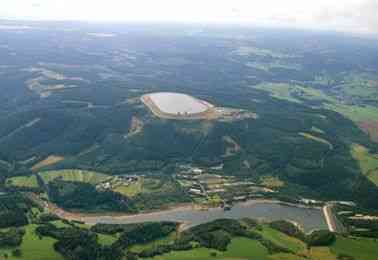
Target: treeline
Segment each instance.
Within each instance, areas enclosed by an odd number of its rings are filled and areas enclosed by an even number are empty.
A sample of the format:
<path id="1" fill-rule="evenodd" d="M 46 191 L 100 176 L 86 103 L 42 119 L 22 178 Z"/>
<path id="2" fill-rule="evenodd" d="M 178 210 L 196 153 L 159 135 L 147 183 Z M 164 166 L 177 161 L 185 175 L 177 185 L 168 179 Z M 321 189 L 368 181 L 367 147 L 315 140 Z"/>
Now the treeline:
<path id="1" fill-rule="evenodd" d="M 290 222 L 283 220 L 279 220 L 281 221 L 276 221 L 272 222 L 269 224 L 271 228 L 275 229 L 289 236 L 294 237 L 306 243 L 308 247 L 315 246 L 326 246 L 330 245 L 334 242 L 336 238 L 335 234 L 327 230 L 318 230 L 314 231 L 307 235 L 302 232 L 297 226 Z"/>
<path id="2" fill-rule="evenodd" d="M 26 225 L 29 223 L 27 216 L 28 212 L 34 204 L 33 202 L 24 196 L 18 193 L 0 195 L 0 228 L 14 227 L 18 227 Z"/>
<path id="3" fill-rule="evenodd" d="M 136 256 L 124 250 L 133 245 L 146 243 L 166 236 L 175 231 L 177 227 L 177 223 L 167 222 L 160 223 L 150 223 L 119 225 L 108 225 L 98 224 L 93 226 L 89 229 L 80 228 L 70 222 L 68 227 L 59 228 L 50 223 L 46 223 L 37 227 L 36 230 L 37 235 L 41 237 L 46 236 L 59 240 L 54 245 L 54 249 L 61 254 L 67 259 L 72 260 L 95 260 L 93 259 L 109 260 L 132 259 Z M 98 237 L 97 233 L 102 234 L 115 234 L 120 233 L 118 240 L 111 245 L 107 246 L 100 245 L 98 241 Z"/>
<path id="4" fill-rule="evenodd" d="M 123 252 L 115 247 L 109 246 L 103 246 L 98 243 L 96 233 L 89 230 L 75 227 L 68 227 L 58 228 L 52 224 L 46 224 L 37 227 L 36 230 L 37 235 L 41 237 L 46 236 L 51 237 L 58 240 L 54 245 L 54 249 L 61 254 L 67 259 L 72 260 L 91 260 L 95 259 L 108 260 L 118 260 L 123 258 Z"/>
<path id="5" fill-rule="evenodd" d="M 12 227 L 5 231 L 0 231 L 0 248 L 15 247 L 19 246 L 22 242 L 23 237 L 25 233 L 25 230 L 21 228 L 14 228 Z"/>
<path id="6" fill-rule="evenodd" d="M 233 237 L 244 237 L 257 240 L 264 246 L 265 246 L 271 254 L 280 252 L 291 253 L 289 249 L 282 247 L 264 238 L 258 233 L 241 224 L 240 221 L 228 219 L 220 219 L 210 223 L 199 225 L 181 233 L 179 238 L 175 240 L 172 244 L 159 245 L 154 248 L 144 250 L 137 255 L 140 257 L 151 257 L 167 253 L 171 251 L 188 250 L 198 247 L 203 247 L 216 249 L 225 252 Z M 254 225 L 255 221 L 250 221 L 249 224 Z"/>

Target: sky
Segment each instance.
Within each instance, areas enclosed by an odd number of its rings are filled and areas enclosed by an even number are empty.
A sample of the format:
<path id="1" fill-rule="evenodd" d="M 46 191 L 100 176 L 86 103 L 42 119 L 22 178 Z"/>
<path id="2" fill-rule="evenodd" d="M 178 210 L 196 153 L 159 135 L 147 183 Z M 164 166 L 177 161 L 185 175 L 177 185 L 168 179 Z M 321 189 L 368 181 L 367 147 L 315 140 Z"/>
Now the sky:
<path id="1" fill-rule="evenodd" d="M 298 28 L 303 28 L 361 33 L 378 34 L 378 0 L 1 0 L 0 7 L 0 19 L 47 20 L 72 20 L 95 21 L 126 21 L 161 22 L 230 23 Z"/>

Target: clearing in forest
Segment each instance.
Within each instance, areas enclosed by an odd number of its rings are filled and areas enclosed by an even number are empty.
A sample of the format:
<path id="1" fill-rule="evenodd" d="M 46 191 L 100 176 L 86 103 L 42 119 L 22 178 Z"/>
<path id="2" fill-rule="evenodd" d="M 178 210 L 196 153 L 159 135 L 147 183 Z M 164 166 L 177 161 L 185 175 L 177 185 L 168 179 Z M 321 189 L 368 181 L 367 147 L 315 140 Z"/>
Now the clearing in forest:
<path id="1" fill-rule="evenodd" d="M 332 150 L 333 150 L 333 146 L 330 142 L 325 139 L 318 137 L 315 136 L 308 133 L 305 133 L 301 132 L 298 134 L 308 139 L 328 145 L 329 149 Z"/>
<path id="2" fill-rule="evenodd" d="M 351 147 L 351 153 L 353 157 L 358 163 L 362 173 L 367 176 L 370 180 L 378 186 L 378 154 L 371 154 L 367 148 L 361 145 L 357 144 L 353 144 Z"/>
<path id="3" fill-rule="evenodd" d="M 60 156 L 51 155 L 49 156 L 43 160 L 34 165 L 31 169 L 32 171 L 36 171 L 46 166 L 49 166 L 57 163 L 64 160 L 64 157 Z"/>

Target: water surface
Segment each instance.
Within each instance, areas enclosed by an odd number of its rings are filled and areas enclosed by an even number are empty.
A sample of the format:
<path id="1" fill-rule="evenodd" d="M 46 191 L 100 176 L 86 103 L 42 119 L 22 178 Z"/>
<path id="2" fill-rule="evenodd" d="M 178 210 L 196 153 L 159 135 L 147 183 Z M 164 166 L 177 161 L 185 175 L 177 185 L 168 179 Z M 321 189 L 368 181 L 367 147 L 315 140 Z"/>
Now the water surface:
<path id="1" fill-rule="evenodd" d="M 248 217 L 249 218 L 271 221 L 284 219 L 296 222 L 307 232 L 316 229 L 328 229 L 323 213 L 321 209 L 297 207 L 268 202 L 255 202 L 251 201 L 249 202 L 235 204 L 231 210 L 225 211 L 220 208 L 215 208 L 204 211 L 197 210 L 189 208 L 183 208 L 168 210 L 152 213 L 121 217 L 98 217 L 95 221 L 96 223 L 119 224 L 124 224 L 145 222 L 152 221 L 170 221 L 187 223 L 187 227 L 193 226 L 213 221 L 217 219 L 224 218 L 239 219 Z"/>
<path id="2" fill-rule="evenodd" d="M 148 95 L 153 102 L 162 112 L 170 114 L 194 114 L 201 113 L 207 111 L 209 107 L 206 103 L 191 96 L 185 94 L 165 92 L 158 93 L 154 93 Z"/>

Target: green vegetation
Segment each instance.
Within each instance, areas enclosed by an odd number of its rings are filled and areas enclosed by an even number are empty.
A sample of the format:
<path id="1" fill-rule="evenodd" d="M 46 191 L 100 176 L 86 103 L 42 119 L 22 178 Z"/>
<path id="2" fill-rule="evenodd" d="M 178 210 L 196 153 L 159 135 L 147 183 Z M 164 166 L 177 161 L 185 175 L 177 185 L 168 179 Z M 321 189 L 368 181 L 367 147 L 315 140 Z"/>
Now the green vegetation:
<path id="1" fill-rule="evenodd" d="M 282 83 L 264 83 L 257 85 L 253 86 L 254 89 L 258 89 L 269 93 L 274 98 L 286 100 L 292 102 L 298 103 L 302 103 L 307 100 L 331 101 L 331 99 L 322 92 L 313 88 L 305 87 L 294 85 Z"/>
<path id="2" fill-rule="evenodd" d="M 296 85 L 287 84 L 283 83 L 263 83 L 252 87 L 269 93 L 272 97 L 296 103 L 305 104 L 303 103 L 317 101 L 316 106 L 325 108 L 331 110 L 335 111 L 342 114 L 348 118 L 356 122 L 367 121 L 374 119 L 378 112 L 378 107 L 370 105 L 364 105 L 362 106 L 358 105 L 346 104 L 341 101 L 335 97 L 331 95 L 327 95 L 322 91 L 315 88 L 309 87 L 304 87 Z"/>
<path id="3" fill-rule="evenodd" d="M 38 188 L 39 186 L 37 179 L 38 178 L 34 175 L 30 176 L 20 176 L 8 178 L 6 181 L 6 185 L 11 187 L 28 188 Z"/>
<path id="4" fill-rule="evenodd" d="M 98 258 L 107 252 L 120 253 L 114 246 L 120 237 L 127 242 L 124 228 L 112 237 L 98 235 L 83 224 L 74 225 L 37 212 L 38 206 L 24 196 L 28 196 L 43 205 L 31 192 L 41 192 L 49 195 L 49 199 L 70 210 L 131 212 L 164 208 L 174 204 L 192 201 L 186 190 L 175 179 L 177 168 L 184 164 L 191 164 L 226 180 L 231 176 L 236 180 L 266 185 L 277 192 L 269 193 L 256 189 L 232 187 L 211 197 L 213 204 L 232 197 L 271 196 L 293 201 L 303 198 L 327 201 L 331 200 L 354 201 L 357 205 L 350 215 L 340 216 L 349 225 L 346 231 L 348 235 L 378 237 L 376 215 L 378 196 L 376 156 L 378 148 L 376 141 L 378 107 L 377 42 L 363 37 L 295 31 L 246 28 L 196 27 L 169 27 L 117 26 L 111 28 L 119 37 L 113 37 L 110 44 L 100 44 L 97 37 L 85 37 L 85 48 L 82 39 L 86 29 L 107 29 L 77 24 L 71 26 L 81 29 L 83 34 L 64 29 L 66 25 L 59 23 L 52 26 L 60 32 L 51 37 L 51 30 L 24 31 L 0 30 L 0 36 L 13 51 L 1 47 L 0 144 L 0 214 L 0 228 L 14 228 L 27 229 L 31 223 L 43 226 L 50 221 L 49 232 L 41 241 L 55 237 L 54 247 L 67 258 Z M 232 258 L 224 255 L 236 239 L 247 239 L 265 248 L 273 259 L 295 259 L 298 249 L 293 242 L 300 238 L 289 225 L 253 227 L 232 222 L 220 222 L 224 226 L 231 225 L 238 233 L 215 224 L 183 232 L 183 239 L 170 239 L 159 235 L 157 240 L 168 240 L 149 247 L 150 241 L 132 246 L 146 246 L 139 254 L 161 254 L 183 250 L 203 250 L 208 257 L 214 251 L 221 257 Z M 254 118 L 231 112 L 227 119 L 196 121 L 159 120 L 140 103 L 140 95 L 159 91 L 169 91 L 189 94 L 221 107 L 234 108 L 259 117 Z M 330 259 L 348 259 L 349 252 L 338 255 L 327 247 L 310 247 L 301 258 Z M 101 173 L 109 173 L 111 179 L 121 175 L 145 176 L 145 182 L 119 186 L 102 185 L 108 176 Z M 223 156 L 232 143 L 223 141 L 226 135 L 241 147 L 229 157 Z M 29 176 L 45 170 L 56 170 L 60 173 L 36 175 L 40 188 Z M 17 255 L 26 256 L 26 252 L 15 247 L 8 251 L 9 258 Z M 359 239 L 346 238 L 351 245 L 339 246 L 353 249 Z M 366 255 L 377 255 L 375 251 L 366 249 Z M 338 245 L 342 238 L 336 238 L 334 245 Z M 360 130 L 369 130 L 370 137 Z M 375 243 L 365 242 L 370 246 L 376 247 Z M 113 260 L 120 255 L 110 254 Z M 348 218 L 362 213 L 355 219 Z"/>
<path id="5" fill-rule="evenodd" d="M 132 201 L 118 193 L 107 190 L 103 191 L 99 191 L 92 185 L 88 183 L 64 181 L 57 179 L 49 183 L 49 198 L 58 205 L 66 209 L 86 211 L 100 211 L 135 212 L 137 211 Z"/>
<path id="6" fill-rule="evenodd" d="M 176 232 L 174 232 L 169 235 L 165 237 L 158 239 L 155 240 L 147 243 L 134 245 L 129 248 L 129 251 L 136 253 L 138 253 L 137 254 L 147 250 L 148 251 L 153 250 L 158 247 L 161 246 L 173 244 L 175 239 L 176 239 Z"/>
<path id="7" fill-rule="evenodd" d="M 300 240 L 305 241 L 305 235 L 296 225 L 291 222 L 284 220 L 278 220 L 280 221 L 275 221 L 270 223 L 269 226 L 274 229 L 279 231 L 289 236 L 294 237 Z"/>
<path id="8" fill-rule="evenodd" d="M 115 235 L 98 234 L 98 243 L 103 246 L 110 246 L 115 242 L 117 241 L 118 237 Z"/>
<path id="9" fill-rule="evenodd" d="M 113 191 L 117 192 L 129 197 L 133 197 L 137 195 L 138 194 L 143 192 L 143 186 L 144 178 L 142 177 L 136 182 L 134 182 L 127 185 L 121 185 L 116 187 Z"/>
<path id="10" fill-rule="evenodd" d="M 25 227 L 25 234 L 22 240 L 22 242 L 19 248 L 21 252 L 21 259 L 40 260 L 42 259 L 47 260 L 56 260 L 63 259 L 54 249 L 53 245 L 56 241 L 55 239 L 47 237 L 39 238 L 35 231 L 38 225 L 31 224 Z M 0 256 L 6 254 L 9 256 L 8 259 L 20 259 L 20 258 L 12 256 L 13 249 L 0 249 Z"/>
<path id="11" fill-rule="evenodd" d="M 268 250 L 257 241 L 244 238 L 235 238 L 231 240 L 231 242 L 225 252 L 204 248 L 198 248 L 187 251 L 173 252 L 160 256 L 154 257 L 153 260 L 195 260 L 199 259 L 203 260 L 212 259 L 219 259 L 223 260 L 230 259 L 257 259 L 261 260 L 268 259 Z"/>
<path id="12" fill-rule="evenodd" d="M 8 228 L 10 229 L 3 231 L 5 232 L 0 231 L 0 248 L 9 247 L 15 247 L 20 245 L 24 236 L 25 232 L 23 229 L 19 228 Z"/>
<path id="13" fill-rule="evenodd" d="M 0 195 L 0 228 L 14 227 L 18 227 L 27 225 L 29 221 L 28 222 L 27 213 L 32 209 L 33 203 L 29 200 L 23 196 L 17 193 L 12 194 Z"/>
<path id="14" fill-rule="evenodd" d="M 261 230 L 258 231 L 264 238 L 269 240 L 282 247 L 285 247 L 289 249 L 293 252 L 298 252 L 302 251 L 306 248 L 306 244 L 302 241 L 298 239 L 281 232 L 270 227 L 265 225 L 263 225 Z"/>
<path id="15" fill-rule="evenodd" d="M 360 238 L 356 238 L 350 237 L 350 238 L 339 236 L 337 236 L 336 242 L 330 247 L 332 252 L 338 254 L 342 254 L 352 256 L 359 260 L 375 260 L 378 253 L 378 243 L 375 239 Z"/>
<path id="16" fill-rule="evenodd" d="M 358 163 L 362 173 L 367 176 L 370 180 L 378 186 L 378 154 L 371 154 L 367 148 L 361 145 L 355 144 L 354 143 L 351 147 L 351 153 L 353 157 Z"/>
<path id="17" fill-rule="evenodd" d="M 360 106 L 356 105 L 347 105 L 340 103 L 330 103 L 323 106 L 326 108 L 337 112 L 344 115 L 345 116 L 355 122 L 369 121 L 375 118 L 378 113 L 378 107 L 373 106 L 369 105 Z"/>
<path id="18" fill-rule="evenodd" d="M 141 191 L 132 198 L 133 203 L 135 203 L 136 207 L 141 210 L 158 209 L 166 207 L 172 204 L 177 203 L 189 202 L 192 200 L 189 196 L 181 186 L 174 178 L 170 177 L 144 177 L 141 186 Z"/>
<path id="19" fill-rule="evenodd" d="M 110 177 L 107 175 L 96 172 L 80 170 L 60 170 L 58 171 L 47 171 L 39 173 L 39 174 L 45 183 L 49 183 L 55 179 L 59 179 L 64 181 L 79 182 L 94 184 L 100 183 L 100 182 L 104 181 Z"/>
<path id="20" fill-rule="evenodd" d="M 306 236 L 306 241 L 309 246 L 313 246 L 317 247 L 322 246 L 328 246 L 332 244 L 335 240 L 336 239 L 335 234 L 327 230 L 320 230 L 318 231 L 314 231 L 310 234 Z"/>
<path id="21" fill-rule="evenodd" d="M 58 240 L 54 244 L 54 249 L 62 255 L 67 259 L 113 259 L 117 260 L 122 258 L 123 254 L 119 248 L 108 246 L 103 246 L 98 243 L 98 239 L 97 234 L 85 229 L 78 228 L 74 226 L 70 227 L 58 228 L 53 225 L 49 224 L 45 224 L 37 227 L 35 231 L 40 237 L 48 237 Z"/>
<path id="22" fill-rule="evenodd" d="M 269 188 L 280 188 L 286 185 L 285 184 L 285 183 L 276 176 L 261 176 L 259 180 L 261 185 L 262 185 Z"/>

